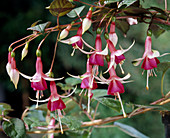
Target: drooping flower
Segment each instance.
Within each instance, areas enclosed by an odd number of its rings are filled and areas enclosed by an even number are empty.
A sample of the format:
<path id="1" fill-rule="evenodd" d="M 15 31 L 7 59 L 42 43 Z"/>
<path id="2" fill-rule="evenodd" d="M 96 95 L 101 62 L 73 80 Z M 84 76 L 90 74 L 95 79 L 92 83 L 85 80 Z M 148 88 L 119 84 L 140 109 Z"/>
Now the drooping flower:
<path id="1" fill-rule="evenodd" d="M 87 17 L 83 19 L 82 26 L 82 34 L 84 34 L 84 32 L 88 30 L 90 27 L 92 23 L 91 16 L 92 18 L 92 11 L 93 7 L 90 7 L 88 12 L 86 16 Z"/>
<path id="2" fill-rule="evenodd" d="M 108 54 L 108 50 L 106 49 L 102 51 L 102 43 L 100 35 L 101 35 L 101 30 L 99 27 L 97 30 L 97 34 L 95 42 L 95 51 L 89 58 L 89 64 L 91 65 L 95 65 L 104 66 L 104 57 L 103 56 Z"/>
<path id="3" fill-rule="evenodd" d="M 115 32 L 115 22 L 116 18 L 114 17 L 113 16 L 112 21 L 110 27 L 109 38 L 111 42 L 112 42 L 115 47 L 116 47 L 118 39 L 117 34 Z"/>
<path id="4" fill-rule="evenodd" d="M 73 49 L 74 47 L 72 54 L 71 54 L 73 57 L 75 50 L 75 49 L 79 49 L 79 50 L 83 49 L 83 44 L 84 44 L 88 47 L 92 49 L 95 49 L 92 47 L 83 40 L 82 35 L 82 24 L 78 29 L 77 34 L 74 36 L 70 38 L 65 40 L 61 40 L 60 42 L 67 44 L 72 44 Z"/>
<path id="5" fill-rule="evenodd" d="M 154 70 L 154 68 L 157 68 L 157 64 L 159 64 L 160 63 L 158 59 L 156 58 L 159 57 L 169 54 L 170 53 L 166 53 L 161 55 L 160 54 L 158 51 L 154 50 L 152 50 L 151 45 L 152 47 L 151 32 L 149 29 L 150 34 L 149 32 L 147 38 L 146 36 L 145 45 L 145 50 L 143 55 L 142 58 L 135 59 L 133 62 L 132 60 L 132 62 L 134 66 L 138 66 L 142 61 L 143 59 L 143 62 L 141 66 L 141 68 L 144 68 L 142 69 L 147 70 L 147 79 L 146 88 L 148 91 L 149 87 L 149 76 L 153 76 L 153 73 L 156 77 L 156 74 Z"/>
<path id="6" fill-rule="evenodd" d="M 126 117 L 126 113 L 124 111 L 123 105 L 121 101 L 120 95 L 118 94 L 123 93 L 125 92 L 124 88 L 123 83 L 127 83 L 132 81 L 123 81 L 129 79 L 131 75 L 129 73 L 124 77 L 122 78 L 118 77 L 115 71 L 115 69 L 113 65 L 112 67 L 109 71 L 110 77 L 107 79 L 105 79 L 102 75 L 101 73 L 100 77 L 95 77 L 96 79 L 100 81 L 101 82 L 97 82 L 103 84 L 107 84 L 109 85 L 108 88 L 107 94 L 109 95 L 118 96 L 119 100 L 121 104 L 124 117 Z M 111 63 L 109 62 L 108 62 L 108 66 L 109 68 Z"/>
<path id="7" fill-rule="evenodd" d="M 92 90 L 96 89 L 98 87 L 96 82 L 94 78 L 94 74 L 92 65 L 89 64 L 89 59 L 87 60 L 86 69 L 86 73 L 84 73 L 84 74 L 80 76 L 76 76 L 69 74 L 71 76 L 75 78 L 79 78 L 82 79 L 81 86 L 79 86 L 83 89 L 82 90 L 79 95 L 81 95 L 81 94 L 85 88 L 86 90 L 87 88 L 88 94 L 88 108 L 87 110 L 89 114 L 90 110 L 90 98 L 92 98 Z"/>
<path id="8" fill-rule="evenodd" d="M 54 131 L 55 127 L 55 118 L 52 117 L 50 120 L 48 127 L 48 129 L 53 129 Z M 48 138 L 54 138 L 54 133 L 49 133 L 48 136 Z"/>
<path id="9" fill-rule="evenodd" d="M 109 71 L 112 67 L 114 65 L 115 65 L 119 64 L 121 68 L 122 61 L 126 59 L 125 58 L 124 53 L 128 51 L 128 49 L 129 51 L 131 47 L 132 49 L 133 44 L 134 46 L 135 41 L 133 42 L 131 46 L 128 47 L 130 48 L 124 49 L 121 48 L 120 50 L 117 50 L 111 41 L 110 42 L 109 36 L 106 32 L 105 34 L 105 38 L 107 42 L 107 44 L 111 53 L 110 60 L 110 65 L 107 71 L 105 71 L 105 73 Z M 122 69 L 122 73 L 124 74 L 124 72 L 122 68 L 120 69 Z"/>
<path id="10" fill-rule="evenodd" d="M 19 72 L 16 67 L 15 54 L 13 51 L 11 54 L 11 68 L 9 74 L 11 80 L 15 86 L 16 90 L 17 89 L 17 85 L 19 80 Z"/>
<path id="11" fill-rule="evenodd" d="M 8 62 L 6 66 L 6 70 L 9 76 L 10 76 L 11 66 L 11 53 L 12 49 L 11 49 L 8 54 Z"/>
<path id="12" fill-rule="evenodd" d="M 51 78 L 47 76 L 47 75 L 43 73 L 43 65 L 41 59 L 41 51 L 39 50 L 37 50 L 36 55 L 37 53 L 36 68 L 36 74 L 35 72 L 34 76 L 31 77 L 26 75 L 22 73 L 20 73 L 23 77 L 29 79 L 31 82 L 31 86 L 35 92 L 36 91 L 37 91 L 36 98 L 39 99 L 39 92 L 47 89 L 47 85 L 46 80 L 51 81 L 60 80 L 64 78 Z M 40 97 L 40 99 L 42 95 L 43 96 L 42 94 Z"/>

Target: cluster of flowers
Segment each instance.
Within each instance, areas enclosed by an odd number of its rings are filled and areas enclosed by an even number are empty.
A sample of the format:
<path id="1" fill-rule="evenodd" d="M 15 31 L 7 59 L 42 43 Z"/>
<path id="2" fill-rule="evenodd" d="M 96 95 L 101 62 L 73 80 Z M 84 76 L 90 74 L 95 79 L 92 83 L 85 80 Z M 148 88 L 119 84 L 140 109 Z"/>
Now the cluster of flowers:
<path id="1" fill-rule="evenodd" d="M 126 49 L 116 49 L 118 38 L 115 32 L 115 22 L 116 18 L 113 16 L 110 26 L 110 32 L 104 34 L 107 44 L 104 50 L 102 50 L 102 43 L 101 36 L 102 32 L 101 28 L 97 28 L 97 33 L 95 41 L 95 48 L 94 48 L 88 44 L 83 40 L 82 36 L 90 27 L 92 23 L 92 8 L 90 8 L 86 16 L 82 21 L 82 23 L 78 29 L 77 34 L 69 39 L 62 40 L 67 37 L 71 28 L 73 23 L 69 25 L 60 33 L 59 42 L 68 44 L 72 44 L 72 48 L 80 50 L 83 53 L 90 55 L 87 61 L 86 69 L 86 73 L 80 76 L 75 76 L 71 75 L 71 76 L 82 79 L 81 86 L 82 90 L 80 94 L 81 94 L 85 88 L 87 93 L 88 90 L 88 106 L 87 111 L 90 112 L 90 100 L 93 95 L 92 90 L 97 89 L 97 83 L 108 84 L 108 90 L 107 94 L 110 95 L 117 96 L 121 104 L 122 110 L 124 117 L 126 117 L 126 114 L 123 108 L 123 105 L 121 101 L 120 94 L 125 92 L 124 88 L 123 83 L 127 83 L 132 81 L 124 81 L 129 79 L 131 75 L 129 74 L 122 78 L 118 77 L 115 70 L 117 65 L 119 65 L 123 75 L 124 73 L 122 66 L 125 59 L 124 53 L 131 49 L 134 43 Z M 19 79 L 19 74 L 26 78 L 30 80 L 31 86 L 36 92 L 36 96 L 37 100 L 33 100 L 37 102 L 43 102 L 48 101 L 47 107 L 51 111 L 58 110 L 58 116 L 62 117 L 61 109 L 62 110 L 67 107 L 62 100 L 63 96 L 58 94 L 56 85 L 54 81 L 62 79 L 63 78 L 53 78 L 53 74 L 52 72 L 45 74 L 43 72 L 43 67 L 41 59 L 41 52 L 39 47 L 36 52 L 37 57 L 36 66 L 36 72 L 34 76 L 30 77 L 19 72 L 16 67 L 15 54 L 11 47 L 9 47 L 8 62 L 6 68 L 11 80 L 14 84 L 16 89 Z M 159 51 L 152 51 L 151 46 L 151 33 L 149 30 L 145 43 L 145 51 L 142 58 L 137 59 L 132 62 L 136 66 L 140 64 L 143 59 L 142 68 L 147 71 L 147 81 L 146 88 L 149 89 L 148 80 L 149 76 L 155 74 L 154 69 L 161 62 L 156 58 L 160 56 Z M 104 66 L 104 62 L 105 58 L 107 60 L 108 68 L 104 73 L 109 72 L 110 77 L 107 79 L 102 76 L 101 72 L 99 76 L 99 69 L 98 71 L 99 66 Z M 48 99 L 44 100 L 39 100 L 39 98 L 43 97 L 43 91 L 47 89 L 46 81 L 50 81 L 50 85 L 51 95 Z M 136 20 L 130 18 L 128 20 L 131 25 L 136 24 Z M 83 50 L 83 46 L 84 44 L 92 50 L 89 52 Z M 28 53 L 24 47 L 22 54 L 26 55 Z M 73 92 L 74 94 L 75 88 L 72 93 L 65 97 L 69 97 Z M 51 124 L 55 124 L 54 119 L 52 119 L 53 123 Z M 61 127 L 61 120 L 60 125 Z"/>

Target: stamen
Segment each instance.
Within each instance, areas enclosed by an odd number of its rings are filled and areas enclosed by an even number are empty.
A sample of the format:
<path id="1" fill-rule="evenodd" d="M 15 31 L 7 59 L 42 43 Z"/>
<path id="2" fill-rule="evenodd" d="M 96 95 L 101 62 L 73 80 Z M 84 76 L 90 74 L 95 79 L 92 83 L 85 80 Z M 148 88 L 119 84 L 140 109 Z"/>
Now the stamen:
<path id="1" fill-rule="evenodd" d="M 63 131 L 61 122 L 60 115 L 59 117 L 59 121 L 61 132 L 62 135 L 63 133 Z"/>
<path id="2" fill-rule="evenodd" d="M 122 110 L 124 118 L 128 117 L 127 116 L 124 110 L 124 109 L 121 98 L 119 92 L 117 92 L 117 95 L 119 99 L 119 101 L 121 105 Z"/>
<path id="3" fill-rule="evenodd" d="M 87 90 L 87 88 L 84 95 L 85 96 L 86 96 Z"/>
<path id="4" fill-rule="evenodd" d="M 157 76 L 157 75 L 154 69 L 153 68 L 153 72 L 155 76 L 156 78 Z"/>
<path id="5" fill-rule="evenodd" d="M 73 50 L 71 54 L 71 56 L 74 56 L 75 50 L 77 49 L 73 48 Z"/>
<path id="6" fill-rule="evenodd" d="M 79 95 L 80 97 L 81 95 L 84 90 L 85 89 L 82 89 Z"/>
<path id="7" fill-rule="evenodd" d="M 124 74 L 124 71 L 121 64 L 119 64 L 122 74 Z"/>
<path id="8" fill-rule="evenodd" d="M 146 89 L 149 90 L 149 84 L 148 86 L 149 80 L 149 78 L 150 70 L 147 70 L 147 78 Z"/>
<path id="9" fill-rule="evenodd" d="M 91 93 L 91 89 L 89 89 L 88 92 L 88 105 L 87 112 L 90 113 L 90 99 Z"/>
<path id="10" fill-rule="evenodd" d="M 40 91 L 40 100 L 43 96 L 44 98 L 43 91 Z"/>

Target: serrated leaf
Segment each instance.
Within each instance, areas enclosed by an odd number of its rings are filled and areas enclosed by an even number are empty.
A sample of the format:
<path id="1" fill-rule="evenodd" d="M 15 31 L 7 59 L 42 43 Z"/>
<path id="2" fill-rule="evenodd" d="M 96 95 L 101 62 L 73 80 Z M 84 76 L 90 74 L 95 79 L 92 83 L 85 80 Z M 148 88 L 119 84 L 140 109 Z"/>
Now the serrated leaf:
<path id="1" fill-rule="evenodd" d="M 92 90 L 93 96 L 92 98 L 102 97 L 107 95 L 107 90 L 105 89 L 94 89 L 96 90 Z"/>
<path id="2" fill-rule="evenodd" d="M 149 137 L 143 134 L 134 128 L 128 125 L 123 124 L 118 122 L 114 122 L 115 127 L 116 126 L 121 130 L 127 134 L 133 137 L 140 138 L 149 138 Z"/>
<path id="3" fill-rule="evenodd" d="M 72 86 L 76 85 L 81 83 L 82 80 L 80 79 L 69 77 L 65 79 L 65 83 Z"/>
<path id="4" fill-rule="evenodd" d="M 150 27 L 150 28 L 152 31 L 152 32 L 157 39 L 161 34 L 162 34 L 166 31 L 165 30 L 160 28 L 160 27 L 154 24 L 153 23 Z"/>
<path id="5" fill-rule="evenodd" d="M 120 2 L 118 6 L 118 8 L 119 8 L 124 5 L 126 5 L 126 7 L 130 6 L 131 5 L 137 1 L 138 0 L 124 0 Z"/>
<path id="6" fill-rule="evenodd" d="M 123 34 L 127 34 L 128 31 L 130 27 L 129 23 L 123 20 L 116 20 L 116 26 L 119 30 L 123 32 Z"/>
<path id="7" fill-rule="evenodd" d="M 12 107 L 8 104 L 4 103 L 0 103 L 0 114 L 1 116 L 3 112 L 4 115 L 8 113 L 8 111 L 12 111 L 13 109 L 10 108 Z"/>
<path id="8" fill-rule="evenodd" d="M 47 22 L 45 23 L 36 25 L 36 26 L 31 27 L 27 28 L 27 30 L 31 30 L 43 33 L 46 28 L 51 24 L 51 22 Z"/>
<path id="9" fill-rule="evenodd" d="M 13 118 L 9 120 L 11 122 L 5 121 L 4 121 L 2 125 L 3 129 L 6 134 L 7 135 L 12 138 L 23 138 L 25 135 L 26 131 L 25 126 L 22 120 L 21 120 L 17 118 Z"/>
<path id="10" fill-rule="evenodd" d="M 68 17 L 73 18 L 77 17 L 79 14 L 80 16 L 80 14 L 83 10 L 85 7 L 86 6 L 83 6 L 76 8 L 72 10 L 68 13 L 67 14 Z"/>
<path id="11" fill-rule="evenodd" d="M 80 120 L 79 121 L 76 117 L 72 116 L 63 116 L 65 117 L 61 118 L 61 122 L 66 125 L 72 130 L 76 130 L 76 129 L 80 128 L 81 124 L 82 124 Z"/>
<path id="12" fill-rule="evenodd" d="M 70 12 L 75 6 L 70 2 L 67 0 L 54 0 L 50 5 L 50 6 L 46 8 L 49 9 L 50 13 L 54 16 L 63 16 Z"/>
<path id="13" fill-rule="evenodd" d="M 104 105 L 113 109 L 117 111 L 118 112 L 122 111 L 121 110 L 121 106 L 119 101 L 117 100 L 112 99 L 114 98 L 108 98 L 105 97 L 101 98 L 93 98 Z"/>
<path id="14" fill-rule="evenodd" d="M 170 62 L 161 62 L 163 63 L 159 63 L 157 67 L 157 70 L 160 71 L 164 72 L 170 68 Z"/>

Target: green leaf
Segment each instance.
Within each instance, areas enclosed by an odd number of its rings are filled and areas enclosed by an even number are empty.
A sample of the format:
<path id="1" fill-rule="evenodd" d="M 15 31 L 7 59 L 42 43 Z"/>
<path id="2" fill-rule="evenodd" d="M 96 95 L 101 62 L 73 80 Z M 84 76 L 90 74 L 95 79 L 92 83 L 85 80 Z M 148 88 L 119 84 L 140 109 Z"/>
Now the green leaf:
<path id="1" fill-rule="evenodd" d="M 114 98 L 108 98 L 105 97 L 101 98 L 93 98 L 96 100 L 106 106 L 111 108 L 112 109 L 116 110 L 118 112 L 122 111 L 121 110 L 121 106 L 119 101 L 117 100 L 112 99 Z"/>
<path id="2" fill-rule="evenodd" d="M 164 72 L 170 68 L 170 62 L 161 62 L 163 63 L 159 63 L 157 67 L 157 70 L 160 71 Z"/>
<path id="3" fill-rule="evenodd" d="M 165 30 L 160 28 L 160 27 L 154 24 L 153 23 L 150 27 L 150 28 L 152 31 L 152 32 L 157 39 L 161 34 L 162 34 L 166 31 Z"/>
<path id="4" fill-rule="evenodd" d="M 36 26 L 31 27 L 27 28 L 27 30 L 31 30 L 43 33 L 46 28 L 51 24 L 51 22 L 47 22 L 45 23 L 36 25 Z"/>
<path id="5" fill-rule="evenodd" d="M 125 14 L 126 13 L 128 15 L 140 15 L 147 14 L 151 14 L 149 11 L 143 8 L 133 7 L 128 7 L 130 8 L 126 8 L 123 10 Z"/>
<path id="6" fill-rule="evenodd" d="M 46 8 L 49 9 L 50 13 L 54 16 L 63 16 L 70 12 L 75 6 L 70 2 L 67 0 L 54 0 L 50 5 L 50 6 Z"/>
<path id="7" fill-rule="evenodd" d="M 3 129 L 6 134 L 7 135 L 12 138 L 23 138 L 25 135 L 26 131 L 25 126 L 22 120 L 21 120 L 17 118 L 13 118 L 9 120 L 11 122 L 5 121 L 4 121 L 2 125 Z"/>
<path id="8" fill-rule="evenodd" d="M 161 28 L 167 31 L 169 31 L 170 29 L 170 25 L 163 24 L 159 23 L 154 23 L 157 25 Z"/>
<path id="9" fill-rule="evenodd" d="M 107 90 L 105 89 L 94 89 L 96 90 L 92 90 L 93 96 L 92 98 L 102 97 L 107 95 Z"/>
<path id="10" fill-rule="evenodd" d="M 12 111 L 14 110 L 10 108 L 12 107 L 8 104 L 4 103 L 0 103 L 0 115 L 4 114 L 5 115 L 9 112 L 7 111 Z"/>
<path id="11" fill-rule="evenodd" d="M 58 86 L 63 90 L 69 90 L 73 88 L 71 85 L 69 85 L 61 83 L 57 83 L 56 85 Z"/>
<path id="12" fill-rule="evenodd" d="M 123 20 L 116 20 L 116 26 L 119 30 L 120 28 L 120 32 L 121 30 L 124 34 L 128 34 L 127 33 L 130 27 L 129 23 Z"/>
<path id="13" fill-rule="evenodd" d="M 72 130 L 76 130 L 76 129 L 80 128 L 81 124 L 81 121 L 76 118 L 77 117 L 71 116 L 63 116 L 63 118 L 61 118 L 61 122 L 66 125 Z M 57 118 L 57 120 L 58 120 L 58 119 Z"/>
<path id="14" fill-rule="evenodd" d="M 114 122 L 115 127 L 116 126 L 121 130 L 127 134 L 133 137 L 140 138 L 149 138 L 149 137 L 143 134 L 134 128 L 128 125 L 123 124 L 118 122 Z"/>
<path id="15" fill-rule="evenodd" d="M 27 125 L 29 129 L 30 130 L 34 128 L 35 127 L 41 126 L 45 126 L 49 125 L 45 122 L 39 121 L 38 119 L 29 117 L 25 117 L 24 120 L 24 121 Z"/>
<path id="16" fill-rule="evenodd" d="M 73 18 L 77 17 L 77 15 L 81 15 L 80 14 L 83 10 L 85 7 L 86 6 L 82 6 L 77 8 L 76 8 L 70 11 L 67 15 L 68 17 Z"/>
<path id="17" fill-rule="evenodd" d="M 69 77 L 70 78 L 66 78 L 65 81 L 66 84 L 73 86 L 81 83 L 81 79 L 80 79 Z"/>
<path id="18" fill-rule="evenodd" d="M 137 1 L 138 0 L 124 0 L 120 2 L 118 6 L 119 9 L 122 5 L 126 5 L 126 7 L 127 7 L 131 5 Z"/>

